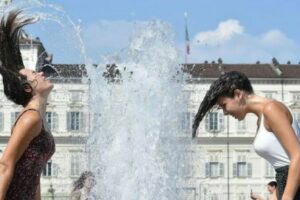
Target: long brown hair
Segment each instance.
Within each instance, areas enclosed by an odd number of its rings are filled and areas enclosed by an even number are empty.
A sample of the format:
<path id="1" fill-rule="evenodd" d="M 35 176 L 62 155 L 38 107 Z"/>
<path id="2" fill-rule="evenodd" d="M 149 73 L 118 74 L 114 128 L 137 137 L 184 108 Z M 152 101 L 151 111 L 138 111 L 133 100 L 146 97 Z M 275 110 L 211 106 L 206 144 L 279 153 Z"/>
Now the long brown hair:
<path id="1" fill-rule="evenodd" d="M 75 191 L 80 189 L 83 188 L 84 184 L 84 181 L 89 177 L 95 177 L 93 173 L 90 171 L 84 171 L 81 175 L 73 184 L 73 190 L 71 191 Z"/>
<path id="2" fill-rule="evenodd" d="M 229 71 L 231 72 L 227 72 L 220 76 L 217 80 L 212 83 L 203 100 L 200 105 L 197 113 L 195 116 L 193 124 L 193 130 L 192 135 L 193 139 L 196 136 L 197 128 L 207 112 L 217 103 L 218 97 L 225 96 L 230 97 L 234 97 L 234 90 L 237 89 L 243 90 L 250 94 L 254 93 L 251 83 L 246 75 L 240 72 L 236 71 Z"/>
<path id="3" fill-rule="evenodd" d="M 24 66 L 20 50 L 19 41 L 21 32 L 23 27 L 28 24 L 36 22 L 35 18 L 26 17 L 21 15 L 21 10 L 12 10 L 3 15 L 1 19 L 0 26 L 0 72 L 3 78 L 4 93 L 8 98 L 17 104 L 25 106 L 29 101 L 32 97 L 32 92 L 26 92 L 25 88 L 31 87 L 27 80 L 25 76 L 19 73 L 20 70 L 24 68 Z"/>

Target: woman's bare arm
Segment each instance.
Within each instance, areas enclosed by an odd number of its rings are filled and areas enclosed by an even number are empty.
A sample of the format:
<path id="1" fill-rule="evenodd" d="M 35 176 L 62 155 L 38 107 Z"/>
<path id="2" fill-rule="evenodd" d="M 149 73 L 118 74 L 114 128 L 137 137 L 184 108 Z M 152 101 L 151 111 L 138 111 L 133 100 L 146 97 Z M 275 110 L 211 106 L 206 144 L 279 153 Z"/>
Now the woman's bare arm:
<path id="1" fill-rule="evenodd" d="M 291 123 L 286 113 L 286 109 L 280 103 L 276 102 L 271 102 L 266 105 L 264 109 L 264 115 L 268 125 L 272 130 L 280 142 L 287 153 L 290 159 L 290 164 L 288 174 L 287 183 L 283 195 L 282 200 L 293 200 L 296 193 L 300 186 L 300 145 L 297 137 L 291 125 Z"/>

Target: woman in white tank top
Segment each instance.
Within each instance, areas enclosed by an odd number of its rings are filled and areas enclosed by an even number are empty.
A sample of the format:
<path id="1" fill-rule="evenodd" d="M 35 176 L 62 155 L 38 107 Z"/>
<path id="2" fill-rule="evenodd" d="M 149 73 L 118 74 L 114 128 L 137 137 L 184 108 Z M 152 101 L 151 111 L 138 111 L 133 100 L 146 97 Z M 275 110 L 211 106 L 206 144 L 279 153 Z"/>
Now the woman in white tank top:
<path id="1" fill-rule="evenodd" d="M 254 113 L 258 118 L 257 134 L 254 143 L 254 147 L 257 153 L 272 164 L 276 171 L 276 178 L 278 185 L 278 198 L 282 200 L 300 200 L 300 129 L 297 122 L 293 119 L 291 113 L 287 107 L 280 102 L 274 100 L 259 96 L 255 94 L 248 78 L 241 72 L 232 71 L 222 74 L 217 80 L 212 83 L 203 100 L 195 117 L 193 127 L 193 138 L 197 133 L 197 128 L 207 112 L 215 105 L 218 105 L 223 111 L 225 115 L 230 115 L 239 120 L 243 120 L 248 113 Z"/>

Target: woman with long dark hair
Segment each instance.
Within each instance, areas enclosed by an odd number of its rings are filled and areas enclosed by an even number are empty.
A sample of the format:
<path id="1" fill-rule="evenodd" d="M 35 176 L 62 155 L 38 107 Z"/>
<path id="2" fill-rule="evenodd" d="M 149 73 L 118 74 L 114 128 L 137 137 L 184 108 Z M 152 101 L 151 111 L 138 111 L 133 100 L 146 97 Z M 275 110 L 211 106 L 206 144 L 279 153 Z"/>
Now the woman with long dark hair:
<path id="1" fill-rule="evenodd" d="M 91 191 L 93 187 L 94 187 L 96 183 L 94 174 L 92 172 L 88 171 L 84 171 L 79 178 L 75 181 L 73 185 L 73 189 L 71 195 L 71 200 L 95 200 L 97 199 L 95 194 Z"/>
<path id="2" fill-rule="evenodd" d="M 7 13 L 2 17 L 0 27 L 0 72 L 2 77 L 4 92 L 7 98 L 18 105 L 22 105 L 23 108 L 15 122 L 12 128 L 11 136 L 0 160 L 0 200 L 37 200 L 41 199 L 40 188 L 40 177 L 43 169 L 47 162 L 53 154 L 55 150 L 55 146 L 54 139 L 50 132 L 46 130 L 43 119 L 45 115 L 48 96 L 53 87 L 52 83 L 44 77 L 43 72 L 36 72 L 29 69 L 25 69 L 22 59 L 19 47 L 19 39 L 21 30 L 23 26 L 34 22 L 34 19 L 21 16 L 21 11 L 14 10 Z"/>
<path id="3" fill-rule="evenodd" d="M 196 136 L 198 126 L 206 114 L 214 105 L 218 105 L 223 111 L 225 115 L 230 115 L 239 120 L 243 120 L 248 113 L 253 113 L 258 117 L 257 126 L 258 124 L 257 132 L 254 141 L 254 148 L 257 153 L 272 164 L 276 171 L 276 180 L 278 185 L 277 190 L 279 199 L 286 200 L 300 199 L 300 141 L 300 129 L 297 122 L 293 117 L 289 109 L 281 102 L 256 95 L 248 78 L 242 72 L 232 71 L 222 74 L 217 80 L 212 83 L 203 100 L 195 117 L 193 125 L 193 137 Z"/>
<path id="4" fill-rule="evenodd" d="M 267 197 L 267 200 L 278 200 L 277 195 L 277 185 L 276 181 L 272 181 L 267 184 L 267 189 L 269 193 L 269 197 Z M 263 197 L 252 192 L 252 191 L 251 189 L 250 197 L 251 199 L 256 200 L 265 200 L 265 198 L 263 198 Z"/>

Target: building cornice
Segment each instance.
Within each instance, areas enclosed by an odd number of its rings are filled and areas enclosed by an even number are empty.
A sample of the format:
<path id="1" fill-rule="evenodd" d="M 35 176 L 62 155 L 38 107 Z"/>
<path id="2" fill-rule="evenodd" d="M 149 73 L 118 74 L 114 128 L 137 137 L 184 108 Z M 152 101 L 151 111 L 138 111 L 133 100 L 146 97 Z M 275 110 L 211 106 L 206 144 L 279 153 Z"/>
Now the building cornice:
<path id="1" fill-rule="evenodd" d="M 299 84 L 300 82 L 300 78 L 249 78 L 252 83 L 255 84 L 260 84 L 273 83 L 280 84 L 285 83 L 283 84 L 295 83 Z M 210 83 L 216 80 L 217 80 L 217 76 L 216 78 L 194 78 L 186 79 L 186 82 L 192 84 L 197 84 Z"/>
<path id="2" fill-rule="evenodd" d="M 81 136 L 57 136 L 55 137 L 54 137 L 56 145 L 57 144 L 86 144 L 87 140 L 87 137 Z M 6 145 L 10 137 L 8 136 L 1 136 L 0 139 L 0 144 L 4 144 Z"/>
<path id="3" fill-rule="evenodd" d="M 196 144 L 205 145 L 227 145 L 227 141 L 230 145 L 252 145 L 254 138 L 255 137 L 228 137 L 230 138 L 224 137 L 198 137 L 193 139 L 194 140 Z"/>

